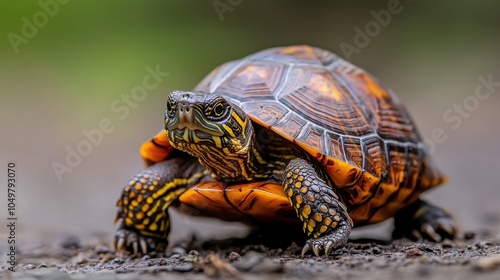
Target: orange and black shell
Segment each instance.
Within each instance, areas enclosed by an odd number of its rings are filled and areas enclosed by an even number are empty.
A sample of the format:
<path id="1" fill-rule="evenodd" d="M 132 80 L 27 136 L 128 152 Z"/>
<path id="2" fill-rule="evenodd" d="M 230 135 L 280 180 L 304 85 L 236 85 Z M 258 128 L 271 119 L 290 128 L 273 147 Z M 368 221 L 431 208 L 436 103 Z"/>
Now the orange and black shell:
<path id="1" fill-rule="evenodd" d="M 331 178 L 354 223 L 358 225 L 378 222 L 392 217 L 402 207 L 416 200 L 421 193 L 447 180 L 433 164 L 410 115 L 394 94 L 380 85 L 370 74 L 328 51 L 308 46 L 302 45 L 268 49 L 238 60 L 223 64 L 202 80 L 195 90 L 220 94 L 243 109 L 252 121 L 273 131 L 301 148 L 318 160 Z"/>

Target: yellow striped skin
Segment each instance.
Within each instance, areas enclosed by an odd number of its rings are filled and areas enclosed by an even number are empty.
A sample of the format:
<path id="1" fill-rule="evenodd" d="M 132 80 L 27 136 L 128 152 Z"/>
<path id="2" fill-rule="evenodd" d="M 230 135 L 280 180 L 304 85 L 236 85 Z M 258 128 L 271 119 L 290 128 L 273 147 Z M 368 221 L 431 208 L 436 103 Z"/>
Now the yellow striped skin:
<path id="1" fill-rule="evenodd" d="M 171 104 L 165 119 L 165 128 L 170 145 L 175 148 L 197 157 L 200 161 L 217 180 L 232 183 L 257 181 L 271 178 L 274 171 L 283 171 L 285 163 L 282 157 L 267 158 L 263 153 L 274 150 L 274 144 L 265 149 L 259 146 L 255 140 L 254 127 L 244 112 L 239 108 L 230 104 L 222 97 L 205 93 L 176 91 L 170 94 L 168 104 Z M 285 141 L 281 141 L 289 147 L 286 154 L 298 155 L 295 148 Z M 216 112 L 215 108 L 219 108 L 220 112 Z"/>

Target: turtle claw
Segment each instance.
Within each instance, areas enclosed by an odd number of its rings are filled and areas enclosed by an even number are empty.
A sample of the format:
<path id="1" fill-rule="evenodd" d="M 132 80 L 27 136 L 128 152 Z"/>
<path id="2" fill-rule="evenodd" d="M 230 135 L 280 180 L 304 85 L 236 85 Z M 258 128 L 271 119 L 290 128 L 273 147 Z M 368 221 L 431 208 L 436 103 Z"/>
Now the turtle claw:
<path id="1" fill-rule="evenodd" d="M 333 249 L 339 248 L 344 246 L 347 241 L 347 237 L 338 239 L 334 233 L 330 235 L 326 235 L 318 238 L 312 238 L 308 240 L 303 248 L 301 256 L 303 257 L 308 251 L 312 251 L 315 255 L 319 257 L 321 251 L 327 256 L 331 254 Z"/>
<path id="2" fill-rule="evenodd" d="M 138 254 L 138 244 L 137 242 L 133 242 L 132 244 L 133 246 L 133 250 L 134 254 L 132 255 L 137 256 Z M 145 253 L 144 251 L 143 253 Z"/>
<path id="3" fill-rule="evenodd" d="M 135 230 L 126 228 L 124 226 L 120 226 L 115 235 L 114 245 L 116 251 L 124 251 L 132 253 L 132 256 L 137 256 L 140 254 L 146 255 L 152 253 L 163 253 L 168 245 L 166 238 L 164 239 L 149 237 L 145 237 Z"/>
<path id="4" fill-rule="evenodd" d="M 319 244 L 315 243 L 313 246 L 313 251 L 315 255 L 319 257 L 319 253 L 320 249 L 321 249 Z"/>
<path id="5" fill-rule="evenodd" d="M 147 249 L 148 247 L 146 241 L 143 239 L 141 239 L 140 242 L 141 251 L 145 254 L 146 254 L 148 250 Z"/>
<path id="6" fill-rule="evenodd" d="M 114 246 L 117 251 L 120 250 L 122 250 L 124 248 L 125 240 L 123 237 L 117 237 L 115 236 Z"/>
<path id="7" fill-rule="evenodd" d="M 304 246 L 301 253 L 301 255 L 302 259 L 306 253 L 312 249 L 312 248 L 310 244 L 308 240 Z"/>
<path id="8" fill-rule="evenodd" d="M 334 243 L 331 241 L 330 241 L 326 244 L 325 249 L 325 255 L 329 255 L 330 250 L 333 248 Z"/>
<path id="9" fill-rule="evenodd" d="M 308 252 L 312 250 L 313 254 L 319 257 L 320 255 L 321 246 L 319 242 L 318 242 L 314 239 L 309 239 L 304 246 L 301 255 L 301 257 L 305 257 L 303 256 Z"/>
<path id="10" fill-rule="evenodd" d="M 442 239 L 440 235 L 439 235 L 431 224 L 427 223 L 421 226 L 421 232 L 425 234 L 428 239 L 435 242 L 440 242 Z"/>
<path id="11" fill-rule="evenodd" d="M 456 229 L 457 227 L 454 221 L 450 219 L 446 218 L 441 218 L 436 221 L 436 227 L 438 230 L 440 232 L 446 235 L 447 238 L 451 238 L 457 234 Z"/>
<path id="12" fill-rule="evenodd" d="M 419 230 L 414 229 L 411 232 L 410 237 L 411 235 L 411 239 L 418 240 L 423 240 L 422 234 L 418 231 Z"/>

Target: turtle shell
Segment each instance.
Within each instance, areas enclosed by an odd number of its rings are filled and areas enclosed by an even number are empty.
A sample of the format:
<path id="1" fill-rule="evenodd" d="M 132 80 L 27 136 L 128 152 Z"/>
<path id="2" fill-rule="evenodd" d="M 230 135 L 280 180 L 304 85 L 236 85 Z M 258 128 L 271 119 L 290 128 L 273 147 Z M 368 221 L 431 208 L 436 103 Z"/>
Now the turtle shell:
<path id="1" fill-rule="evenodd" d="M 384 88 L 368 73 L 328 51 L 308 46 L 303 45 L 268 49 L 218 67 L 202 80 L 195 90 L 219 94 L 244 110 L 252 121 L 274 132 L 301 147 L 320 162 L 331 178 L 354 223 L 358 225 L 378 222 L 390 218 L 402 207 L 416 200 L 421 193 L 443 182 L 445 178 L 432 163 L 413 122 L 407 111 L 394 94 Z"/>

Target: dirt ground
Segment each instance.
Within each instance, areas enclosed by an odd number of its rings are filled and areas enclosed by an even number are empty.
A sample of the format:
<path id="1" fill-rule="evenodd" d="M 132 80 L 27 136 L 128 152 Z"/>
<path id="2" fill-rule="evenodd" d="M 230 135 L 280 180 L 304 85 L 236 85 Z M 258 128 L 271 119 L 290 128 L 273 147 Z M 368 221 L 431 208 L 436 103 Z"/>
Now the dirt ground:
<path id="1" fill-rule="evenodd" d="M 336 251 L 334 255 L 328 257 L 300 256 L 301 246 L 293 243 L 283 248 L 273 248 L 268 246 L 269 242 L 259 236 L 250 238 L 201 241 L 193 238 L 177 244 L 169 249 L 165 256 L 159 257 L 140 256 L 135 258 L 114 252 L 107 234 L 75 235 L 46 236 L 33 233 L 22 238 L 27 242 L 20 247 L 16 272 L 12 273 L 4 266 L 0 267 L 0 279 L 195 279 L 218 278 L 253 279 L 454 279 L 500 279 L 500 233 L 497 229 L 500 221 L 499 217 L 491 217 L 490 222 L 491 228 L 477 232 L 464 232 L 457 240 L 438 243 L 420 242 L 412 242 L 404 239 L 391 241 L 371 239 L 351 239 L 347 247 Z"/>

